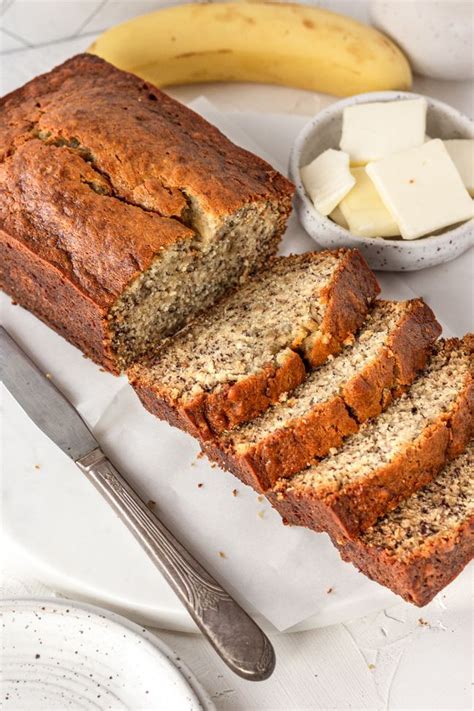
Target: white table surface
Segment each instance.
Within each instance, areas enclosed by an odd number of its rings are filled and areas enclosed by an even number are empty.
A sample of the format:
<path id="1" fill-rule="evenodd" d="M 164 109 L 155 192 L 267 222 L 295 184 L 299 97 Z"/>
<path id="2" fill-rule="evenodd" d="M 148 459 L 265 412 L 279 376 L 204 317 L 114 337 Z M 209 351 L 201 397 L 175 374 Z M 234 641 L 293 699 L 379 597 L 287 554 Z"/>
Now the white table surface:
<path id="1" fill-rule="evenodd" d="M 156 633 L 182 657 L 211 695 L 218 709 L 252 710 L 331 709 L 467 709 L 471 707 L 472 611 L 465 607 L 460 591 L 473 577 L 466 575 L 422 610 L 404 608 L 401 617 L 396 608 L 344 624 L 314 631 L 272 636 L 278 659 L 277 670 L 270 680 L 259 684 L 245 682 L 232 675 L 200 636 L 160 630 Z M 0 5 L 0 95 L 5 93 L 87 47 L 100 31 L 131 16 L 152 10 L 161 4 L 153 0 L 118 1 L 114 0 L 3 0 Z M 246 85 L 177 87 L 169 92 L 185 102 L 203 94 L 223 110 L 291 113 L 310 116 L 334 98 L 292 89 Z M 472 320 L 473 309 L 459 295 L 472 296 L 472 253 L 454 263 L 406 276 L 414 292 L 429 298 L 431 304 L 455 334 L 460 334 Z M 3 549 L 0 596 L 7 597 L 56 594 L 33 577 L 13 550 Z M 435 96 L 472 115 L 474 97 L 472 84 L 446 83 L 416 77 L 415 90 Z M 316 3 L 363 19 L 367 18 L 367 3 L 354 0 L 329 0 Z"/>

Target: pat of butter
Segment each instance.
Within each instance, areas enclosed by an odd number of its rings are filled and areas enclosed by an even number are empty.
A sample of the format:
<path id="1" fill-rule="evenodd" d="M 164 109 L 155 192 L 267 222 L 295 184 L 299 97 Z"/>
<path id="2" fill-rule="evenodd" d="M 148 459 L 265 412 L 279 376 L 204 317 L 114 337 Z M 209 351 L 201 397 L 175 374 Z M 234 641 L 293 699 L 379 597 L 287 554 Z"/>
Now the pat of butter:
<path id="1" fill-rule="evenodd" d="M 345 153 L 332 149 L 328 149 L 321 154 L 306 166 L 301 168 L 300 172 L 303 184 L 315 207 L 323 215 L 329 215 L 355 184 L 355 180 L 349 169 L 349 156 Z"/>
<path id="2" fill-rule="evenodd" d="M 370 178 L 367 174 L 365 168 L 353 168 L 352 173 L 356 180 L 355 186 L 341 202 L 339 208 L 345 219 L 351 232 L 359 237 L 391 237 L 400 235 L 400 229 L 390 213 L 383 203 Z"/>
<path id="3" fill-rule="evenodd" d="M 345 229 L 349 229 L 349 226 L 339 206 L 338 206 L 330 213 L 329 217 L 337 224 Z"/>
<path id="4" fill-rule="evenodd" d="M 348 106 L 343 110 L 342 134 L 339 148 L 350 155 L 350 159 L 353 164 L 364 164 L 410 148 L 422 145 L 425 139 L 426 115 L 426 100 L 421 98 L 388 102 L 378 102 Z"/>
<path id="5" fill-rule="evenodd" d="M 366 170 L 374 184 L 382 200 L 399 226 L 403 239 L 414 239 L 431 233 L 439 229 L 470 219 L 473 215 L 472 201 L 441 139 L 435 139 L 417 147 L 385 158 L 367 165 Z"/>
<path id="6" fill-rule="evenodd" d="M 473 197 L 474 195 L 474 139 L 450 139 L 443 142 L 461 177 L 466 188 Z"/>

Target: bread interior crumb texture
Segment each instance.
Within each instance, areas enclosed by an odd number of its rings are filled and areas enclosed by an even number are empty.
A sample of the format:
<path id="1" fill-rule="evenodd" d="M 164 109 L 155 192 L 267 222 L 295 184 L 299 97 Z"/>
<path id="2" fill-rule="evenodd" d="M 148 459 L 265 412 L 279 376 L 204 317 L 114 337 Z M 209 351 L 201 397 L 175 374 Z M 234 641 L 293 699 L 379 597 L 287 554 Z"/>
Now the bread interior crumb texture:
<path id="1" fill-rule="evenodd" d="M 261 416 L 229 433 L 228 441 L 234 445 L 239 452 L 244 452 L 247 447 L 257 443 L 264 437 L 290 424 L 292 420 L 303 417 L 314 407 L 324 403 L 337 396 L 344 385 L 375 358 L 386 343 L 389 334 L 395 327 L 405 310 L 406 302 L 382 302 L 375 305 L 353 344 L 348 344 L 338 356 L 328 358 L 328 362 L 308 374 L 307 379 L 283 401 L 271 407 Z"/>
<path id="2" fill-rule="evenodd" d="M 415 550 L 422 550 L 424 545 L 432 545 L 435 539 L 448 539 L 455 534 L 460 525 L 474 516 L 474 440 L 471 440 L 466 451 L 448 464 L 441 474 L 429 484 L 417 492 L 392 512 L 378 521 L 375 525 L 364 534 L 362 539 L 365 544 L 386 549 L 391 554 L 403 559 Z"/>
<path id="3" fill-rule="evenodd" d="M 462 390 L 469 374 L 470 366 L 469 356 L 461 350 L 445 351 L 440 347 L 425 371 L 414 383 L 410 390 L 389 406 L 387 410 L 372 421 L 363 424 L 358 433 L 350 437 L 339 451 L 297 475 L 291 481 L 291 487 L 304 486 L 320 489 L 322 493 L 337 490 L 358 479 L 366 477 L 391 460 L 409 443 L 414 442 L 427 426 L 451 407 Z"/>
<path id="4" fill-rule="evenodd" d="M 122 366 L 126 366 L 151 349 L 164 338 L 175 333 L 198 312 L 205 310 L 229 288 L 238 285 L 249 273 L 262 266 L 272 249 L 270 245 L 275 239 L 275 225 L 278 220 L 278 211 L 273 203 L 262 203 L 248 206 L 226 219 L 222 225 L 214 226 L 218 233 L 214 239 L 209 239 L 209 232 L 213 227 L 207 223 L 204 237 L 197 233 L 194 239 L 180 241 L 157 256 L 149 269 L 140 275 L 126 290 L 113 306 L 109 315 L 111 329 L 113 333 L 112 345 Z M 190 219 L 192 226 L 202 225 L 202 221 Z"/>
<path id="5" fill-rule="evenodd" d="M 264 270 L 191 324 L 160 350 L 155 364 L 147 372 L 159 387 L 164 387 L 176 397 L 191 398 L 200 393 L 210 391 L 221 383 L 237 382 L 242 378 L 261 371 L 266 364 L 277 365 L 283 363 L 293 345 L 301 343 L 307 334 L 314 332 L 324 318 L 325 304 L 318 297 L 321 290 L 328 284 L 338 264 L 338 253 L 322 252 L 309 258 L 304 255 L 276 259 Z"/>

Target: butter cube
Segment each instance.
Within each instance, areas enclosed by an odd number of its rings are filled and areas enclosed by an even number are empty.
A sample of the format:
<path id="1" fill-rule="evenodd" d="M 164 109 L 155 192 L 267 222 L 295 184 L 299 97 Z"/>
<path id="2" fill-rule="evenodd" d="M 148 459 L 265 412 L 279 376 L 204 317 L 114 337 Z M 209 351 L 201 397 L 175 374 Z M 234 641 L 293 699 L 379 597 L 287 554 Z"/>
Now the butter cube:
<path id="1" fill-rule="evenodd" d="M 362 166 L 358 168 L 352 168 L 352 173 L 356 180 L 355 186 L 341 202 L 338 209 L 340 210 L 348 224 L 349 230 L 358 237 L 391 237 L 400 235 L 399 227 L 383 203 L 371 180 Z"/>
<path id="2" fill-rule="evenodd" d="M 445 146 L 459 173 L 468 192 L 474 197 L 474 139 L 452 139 L 443 141 Z"/>
<path id="3" fill-rule="evenodd" d="M 439 229 L 470 219 L 473 215 L 472 201 L 453 162 L 450 157 L 441 139 L 434 139 L 418 147 L 392 155 L 366 166 L 366 171 L 373 182 L 382 200 L 399 226 L 403 239 L 414 239 L 431 233 Z"/>
<path id="4" fill-rule="evenodd" d="M 323 215 L 329 215 L 355 184 L 355 180 L 349 169 L 349 156 L 345 153 L 332 149 L 328 149 L 321 154 L 306 166 L 301 168 L 300 172 L 303 184 L 315 207 Z"/>
<path id="5" fill-rule="evenodd" d="M 378 102 L 349 106 L 344 109 L 343 114 L 342 134 L 339 147 L 350 155 L 350 159 L 353 164 L 364 164 L 410 148 L 422 145 L 425 139 L 426 115 L 426 100 L 421 98 L 388 102 Z"/>
<path id="6" fill-rule="evenodd" d="M 349 229 L 349 226 L 339 206 L 338 206 L 330 213 L 329 217 L 337 224 L 345 229 Z"/>

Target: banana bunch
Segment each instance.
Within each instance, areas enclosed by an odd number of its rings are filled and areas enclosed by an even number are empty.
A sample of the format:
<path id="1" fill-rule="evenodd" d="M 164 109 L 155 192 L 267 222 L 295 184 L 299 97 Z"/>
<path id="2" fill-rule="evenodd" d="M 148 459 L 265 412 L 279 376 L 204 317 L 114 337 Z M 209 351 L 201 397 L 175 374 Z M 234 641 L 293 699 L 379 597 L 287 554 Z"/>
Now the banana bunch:
<path id="1" fill-rule="evenodd" d="M 160 87 L 172 85 L 217 81 L 245 81 L 285 85 L 342 96 L 369 91 L 410 88 L 411 84 L 410 66 L 399 48 L 380 32 L 353 19 L 318 8 L 292 4 L 230 2 L 226 3 L 185 4 L 166 8 L 131 20 L 108 30 L 93 43 L 89 50 L 120 68 L 136 74 Z"/>

